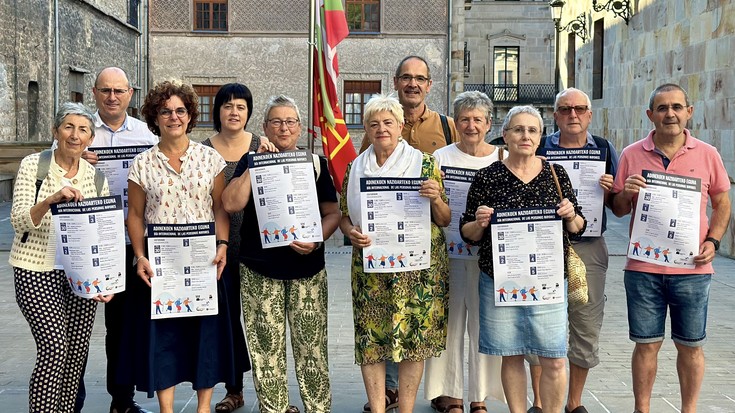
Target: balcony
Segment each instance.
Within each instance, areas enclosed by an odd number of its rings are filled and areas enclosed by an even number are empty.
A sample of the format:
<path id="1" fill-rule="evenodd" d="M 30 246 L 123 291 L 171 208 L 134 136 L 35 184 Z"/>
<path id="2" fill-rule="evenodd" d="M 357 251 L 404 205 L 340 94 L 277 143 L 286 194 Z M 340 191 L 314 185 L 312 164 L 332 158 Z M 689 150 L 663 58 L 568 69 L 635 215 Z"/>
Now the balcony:
<path id="1" fill-rule="evenodd" d="M 553 84 L 523 84 L 519 85 L 491 84 L 464 84 L 464 91 L 481 91 L 490 97 L 495 104 L 525 104 L 548 105 L 553 105 L 556 92 Z"/>

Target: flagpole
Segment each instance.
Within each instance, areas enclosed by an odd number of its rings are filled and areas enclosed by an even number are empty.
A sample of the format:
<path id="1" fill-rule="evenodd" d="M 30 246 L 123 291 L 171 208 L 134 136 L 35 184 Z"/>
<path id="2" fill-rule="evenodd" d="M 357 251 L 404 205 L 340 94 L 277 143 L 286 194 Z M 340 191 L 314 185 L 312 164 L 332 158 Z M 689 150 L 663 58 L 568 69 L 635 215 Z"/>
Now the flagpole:
<path id="1" fill-rule="evenodd" d="M 308 119 L 309 121 L 307 131 L 313 128 L 313 117 L 315 112 L 313 95 L 314 73 L 314 52 L 316 44 L 315 33 L 316 4 L 318 0 L 310 0 L 310 11 L 308 43 L 308 48 L 309 52 L 308 59 L 308 91 L 309 113 Z M 308 137 L 308 143 L 307 147 L 310 152 L 314 153 L 314 135 L 311 133 L 307 133 Z"/>

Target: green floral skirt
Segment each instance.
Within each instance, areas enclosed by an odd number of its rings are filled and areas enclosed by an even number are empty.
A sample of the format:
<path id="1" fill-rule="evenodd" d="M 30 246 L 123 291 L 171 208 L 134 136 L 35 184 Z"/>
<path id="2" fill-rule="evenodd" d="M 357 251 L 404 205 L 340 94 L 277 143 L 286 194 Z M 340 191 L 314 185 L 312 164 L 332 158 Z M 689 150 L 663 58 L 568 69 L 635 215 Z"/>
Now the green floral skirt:
<path id="1" fill-rule="evenodd" d="M 364 273 L 362 261 L 362 250 L 355 247 L 352 253 L 352 288 L 355 331 L 355 360 L 358 365 L 372 364 L 388 360 L 399 362 L 403 360 L 418 361 L 437 356 L 445 349 L 447 328 L 448 302 L 448 260 L 443 231 L 432 222 L 431 267 L 427 269 L 395 273 Z"/>

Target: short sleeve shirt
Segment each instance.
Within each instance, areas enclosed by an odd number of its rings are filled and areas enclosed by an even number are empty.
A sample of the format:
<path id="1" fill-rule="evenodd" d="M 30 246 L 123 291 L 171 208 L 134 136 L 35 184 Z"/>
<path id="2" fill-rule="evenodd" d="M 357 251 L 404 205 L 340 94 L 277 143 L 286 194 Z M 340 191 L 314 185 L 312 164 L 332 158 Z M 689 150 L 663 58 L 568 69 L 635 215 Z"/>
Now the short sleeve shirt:
<path id="1" fill-rule="evenodd" d="M 612 192 L 616 194 L 622 192 L 627 177 L 634 174 L 641 174 L 643 170 L 649 170 L 697 178 L 701 179 L 699 244 L 703 243 L 709 229 L 708 218 L 706 214 L 708 198 L 728 190 L 730 186 L 729 178 L 721 157 L 716 148 L 691 136 L 689 131 L 685 130 L 686 141 L 669 162 L 668 166 L 664 167 L 662 154 L 655 146 L 653 139 L 655 131 L 651 131 L 645 138 L 626 147 L 621 153 L 618 171 L 613 187 Z M 628 259 L 625 268 L 627 270 L 661 274 L 707 274 L 715 272 L 711 263 L 691 269 L 667 267 L 636 260 Z M 633 200 L 633 212 L 639 197 L 635 196 Z"/>
<path id="2" fill-rule="evenodd" d="M 146 223 L 167 224 L 182 224 L 214 221 L 212 193 L 216 176 L 225 168 L 226 162 L 216 150 L 196 142 L 190 142 L 187 150 L 182 157 L 181 173 L 177 173 L 168 162 L 169 158 L 162 153 L 157 145 L 137 155 L 127 178 L 141 187 L 146 195 L 146 204 L 144 215 Z"/>

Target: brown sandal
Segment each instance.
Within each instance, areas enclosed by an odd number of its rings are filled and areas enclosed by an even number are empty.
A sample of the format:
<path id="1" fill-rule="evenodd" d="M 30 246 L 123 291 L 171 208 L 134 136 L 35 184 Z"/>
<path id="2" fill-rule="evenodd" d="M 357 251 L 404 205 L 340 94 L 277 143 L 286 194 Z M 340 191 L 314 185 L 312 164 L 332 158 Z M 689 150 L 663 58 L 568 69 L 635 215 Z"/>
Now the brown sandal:
<path id="1" fill-rule="evenodd" d="M 392 390 L 385 388 L 385 396 L 386 404 L 385 411 L 387 412 L 398 407 L 398 390 Z M 369 401 L 363 407 L 363 413 L 371 413 Z"/>
<path id="2" fill-rule="evenodd" d="M 431 408 L 437 413 L 443 413 L 447 410 L 447 406 L 451 403 L 448 396 L 440 396 L 431 400 Z"/>
<path id="3" fill-rule="evenodd" d="M 444 413 L 449 413 L 454 409 L 458 409 L 464 412 L 464 405 L 462 404 L 450 404 L 445 407 Z"/>
<path id="4" fill-rule="evenodd" d="M 477 406 L 471 407 L 470 413 L 481 411 L 487 412 L 488 411 L 486 406 L 482 405 L 484 406 Z"/>
<path id="5" fill-rule="evenodd" d="M 215 412 L 222 413 L 230 413 L 244 405 L 244 400 L 243 393 L 241 392 L 237 394 L 227 393 L 223 399 L 215 405 Z"/>

